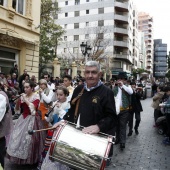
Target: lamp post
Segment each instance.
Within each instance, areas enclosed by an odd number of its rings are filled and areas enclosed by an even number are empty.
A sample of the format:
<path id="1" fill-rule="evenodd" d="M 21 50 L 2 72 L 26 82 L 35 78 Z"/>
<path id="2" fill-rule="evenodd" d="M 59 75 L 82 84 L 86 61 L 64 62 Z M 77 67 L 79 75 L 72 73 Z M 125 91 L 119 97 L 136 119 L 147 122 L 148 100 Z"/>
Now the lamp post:
<path id="1" fill-rule="evenodd" d="M 88 58 L 91 52 L 91 48 L 92 49 L 89 44 L 88 46 L 86 41 L 86 43 L 82 42 L 80 45 L 83 56 L 84 54 L 85 59 L 85 63 L 87 63 Z"/>

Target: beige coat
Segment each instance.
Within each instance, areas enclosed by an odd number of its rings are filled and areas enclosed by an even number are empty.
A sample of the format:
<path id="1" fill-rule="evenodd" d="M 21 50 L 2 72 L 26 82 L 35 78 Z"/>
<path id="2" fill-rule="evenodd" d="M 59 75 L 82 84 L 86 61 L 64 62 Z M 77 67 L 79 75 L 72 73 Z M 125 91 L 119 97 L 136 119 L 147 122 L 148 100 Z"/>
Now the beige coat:
<path id="1" fill-rule="evenodd" d="M 159 109 L 160 100 L 161 100 L 165 92 L 158 92 L 153 98 L 153 104 L 152 102 L 151 107 L 153 107 L 155 109 Z"/>

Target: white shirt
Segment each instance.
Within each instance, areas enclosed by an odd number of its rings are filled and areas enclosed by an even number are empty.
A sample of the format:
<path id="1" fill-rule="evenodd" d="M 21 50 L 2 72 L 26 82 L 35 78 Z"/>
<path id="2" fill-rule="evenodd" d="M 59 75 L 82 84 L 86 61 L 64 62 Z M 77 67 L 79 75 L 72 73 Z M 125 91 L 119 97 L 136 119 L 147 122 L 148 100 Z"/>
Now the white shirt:
<path id="1" fill-rule="evenodd" d="M 55 94 L 52 90 L 50 90 L 48 96 L 43 92 L 41 94 L 40 102 L 42 103 L 44 100 L 46 103 L 50 103 L 52 100 Z"/>
<path id="2" fill-rule="evenodd" d="M 134 94 L 133 93 L 133 91 L 131 87 L 131 86 L 128 85 L 128 86 L 123 85 L 123 86 L 119 88 L 118 86 L 118 93 L 116 97 L 120 100 L 120 106 L 122 106 L 122 88 L 130 95 Z"/>

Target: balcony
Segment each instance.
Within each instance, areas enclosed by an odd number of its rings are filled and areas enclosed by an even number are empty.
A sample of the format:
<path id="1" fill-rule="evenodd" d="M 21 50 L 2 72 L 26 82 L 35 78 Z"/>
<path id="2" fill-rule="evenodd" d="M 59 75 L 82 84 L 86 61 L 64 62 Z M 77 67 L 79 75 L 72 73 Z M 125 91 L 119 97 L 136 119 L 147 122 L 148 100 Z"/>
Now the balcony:
<path id="1" fill-rule="evenodd" d="M 151 22 L 148 22 L 149 27 L 152 27 L 153 26 L 153 22 L 149 21 Z"/>
<path id="2" fill-rule="evenodd" d="M 147 48 L 147 53 L 150 53 L 152 50 L 152 48 Z"/>
<path id="3" fill-rule="evenodd" d="M 128 2 L 124 2 L 119 0 L 115 0 L 115 1 L 114 5 L 116 10 L 119 11 L 124 12 L 128 12 L 129 10 L 129 3 Z"/>
<path id="4" fill-rule="evenodd" d="M 151 58 L 147 58 L 147 62 L 152 62 L 152 59 Z"/>
<path id="5" fill-rule="evenodd" d="M 146 66 L 150 68 L 151 66 L 152 68 L 152 64 L 149 62 L 148 61 Z"/>
<path id="6" fill-rule="evenodd" d="M 116 26 L 114 30 L 114 33 L 121 34 L 128 35 L 129 33 L 128 29 L 119 27 Z"/>
<path id="7" fill-rule="evenodd" d="M 126 53 L 121 53 L 123 54 L 119 53 L 121 54 L 114 54 L 114 58 L 120 60 L 125 61 L 131 64 L 132 64 L 132 57 Z"/>
<path id="8" fill-rule="evenodd" d="M 123 41 L 115 40 L 114 42 L 114 46 L 121 47 L 129 48 L 129 42 L 125 40 L 124 41 L 122 40 Z"/>
<path id="9" fill-rule="evenodd" d="M 130 22 L 129 21 L 129 16 L 128 15 L 124 15 L 119 13 L 115 13 L 114 18 L 115 21 L 120 21 L 126 23 Z"/>

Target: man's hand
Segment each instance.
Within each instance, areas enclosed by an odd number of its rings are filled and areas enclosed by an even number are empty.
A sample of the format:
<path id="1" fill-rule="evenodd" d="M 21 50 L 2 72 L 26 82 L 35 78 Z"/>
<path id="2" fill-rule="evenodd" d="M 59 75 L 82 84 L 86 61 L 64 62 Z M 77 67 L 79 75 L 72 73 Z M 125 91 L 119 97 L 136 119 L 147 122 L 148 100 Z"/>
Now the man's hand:
<path id="1" fill-rule="evenodd" d="M 85 127 L 82 131 L 83 133 L 88 134 L 96 134 L 100 132 L 100 130 L 98 126 L 99 125 L 91 125 L 93 126 Z"/>

